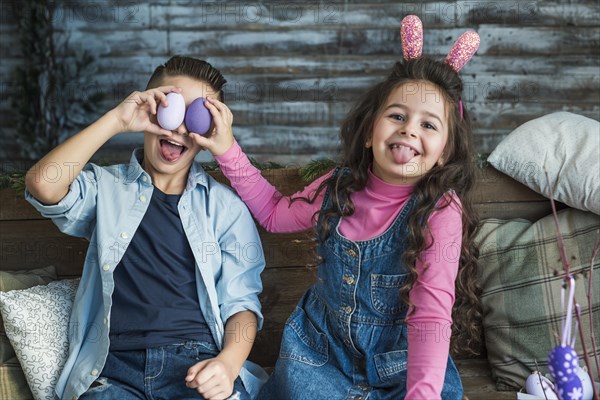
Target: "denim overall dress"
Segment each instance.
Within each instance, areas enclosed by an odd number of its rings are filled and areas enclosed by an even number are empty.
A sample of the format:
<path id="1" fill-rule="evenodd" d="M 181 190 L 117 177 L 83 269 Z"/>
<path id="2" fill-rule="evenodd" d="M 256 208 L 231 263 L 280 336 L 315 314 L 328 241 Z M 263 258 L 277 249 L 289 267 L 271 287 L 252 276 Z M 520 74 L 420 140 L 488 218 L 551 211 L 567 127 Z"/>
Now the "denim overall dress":
<path id="1" fill-rule="evenodd" d="M 412 197 L 399 213 L 392 225 L 381 235 L 370 240 L 353 242 L 338 232 L 340 218 L 331 221 L 330 236 L 317 248 L 322 261 L 318 268 L 318 281 L 304 295 L 286 322 L 280 352 L 273 374 L 261 391 L 259 399 L 272 400 L 317 400 L 352 399 L 356 400 L 403 399 L 406 393 L 407 343 L 407 328 L 404 321 L 407 311 L 400 298 L 400 290 L 407 276 L 407 270 L 400 261 L 407 238 L 407 220 L 415 202 Z M 457 370 L 449 355 L 441 399 L 462 400 L 462 384 Z M 319 220 L 332 203 L 330 187 L 325 194 Z"/>

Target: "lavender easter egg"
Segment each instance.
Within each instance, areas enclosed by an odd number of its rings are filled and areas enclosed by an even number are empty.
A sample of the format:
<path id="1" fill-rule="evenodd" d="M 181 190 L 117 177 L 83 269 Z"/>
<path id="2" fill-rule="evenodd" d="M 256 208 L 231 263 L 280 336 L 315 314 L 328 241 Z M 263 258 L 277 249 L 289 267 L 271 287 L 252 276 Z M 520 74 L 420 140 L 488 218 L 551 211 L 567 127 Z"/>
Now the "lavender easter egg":
<path id="1" fill-rule="evenodd" d="M 189 132 L 193 132 L 202 135 L 209 133 L 212 125 L 212 117 L 209 111 L 204 104 L 207 99 L 201 97 L 194 100 L 189 106 L 185 116 L 185 123 Z"/>
<path id="2" fill-rule="evenodd" d="M 583 368 L 579 367 L 577 371 L 577 375 L 579 378 L 582 384 L 583 395 L 581 400 L 592 400 L 593 396 L 593 392 L 592 381 L 590 375 Z"/>
<path id="3" fill-rule="evenodd" d="M 556 386 L 558 394 L 560 400 L 581 400 L 583 396 L 583 389 L 581 381 L 577 375 L 573 375 L 566 381 L 561 381 L 557 382 Z"/>
<path id="4" fill-rule="evenodd" d="M 557 346 L 551 350 L 548 356 L 548 367 L 552 376 L 557 384 L 561 382 L 566 382 L 573 376 L 575 376 L 578 368 L 578 356 L 574 349 L 570 346 Z"/>
<path id="5" fill-rule="evenodd" d="M 170 130 L 176 130 L 182 123 L 185 116 L 185 101 L 183 96 L 178 93 L 172 92 L 167 94 L 168 107 L 164 107 L 160 104 L 157 111 L 157 119 L 160 126 L 165 129 Z"/>
<path id="6" fill-rule="evenodd" d="M 525 385 L 526 393 L 531 394 L 543 399 L 550 400 L 557 400 L 559 399 L 554 389 L 554 384 L 547 378 L 537 371 L 528 376 Z"/>

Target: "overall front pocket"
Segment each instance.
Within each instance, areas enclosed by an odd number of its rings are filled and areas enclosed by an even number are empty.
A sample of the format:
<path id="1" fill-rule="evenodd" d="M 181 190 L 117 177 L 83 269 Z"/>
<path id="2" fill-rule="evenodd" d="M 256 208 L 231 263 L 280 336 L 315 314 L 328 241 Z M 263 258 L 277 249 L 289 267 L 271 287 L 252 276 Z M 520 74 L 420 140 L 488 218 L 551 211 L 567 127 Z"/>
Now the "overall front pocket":
<path id="1" fill-rule="evenodd" d="M 406 307 L 400 296 L 400 291 L 408 276 L 408 274 L 395 275 L 371 274 L 371 301 L 374 308 L 380 313 L 386 315 L 393 315 L 400 314 Z"/>
<path id="2" fill-rule="evenodd" d="M 297 306 L 294 311 L 290 316 L 287 321 L 284 329 L 280 353 L 280 358 L 292 359 L 307 364 L 315 366 L 323 366 L 328 360 L 328 343 L 327 336 L 323 333 L 319 332 L 315 327 L 308 319 L 303 309 Z"/>
<path id="3" fill-rule="evenodd" d="M 400 374 L 407 370 L 407 350 L 398 350 L 385 353 L 377 354 L 374 358 L 375 364 L 379 377 L 382 382 L 397 381 L 403 377 Z"/>

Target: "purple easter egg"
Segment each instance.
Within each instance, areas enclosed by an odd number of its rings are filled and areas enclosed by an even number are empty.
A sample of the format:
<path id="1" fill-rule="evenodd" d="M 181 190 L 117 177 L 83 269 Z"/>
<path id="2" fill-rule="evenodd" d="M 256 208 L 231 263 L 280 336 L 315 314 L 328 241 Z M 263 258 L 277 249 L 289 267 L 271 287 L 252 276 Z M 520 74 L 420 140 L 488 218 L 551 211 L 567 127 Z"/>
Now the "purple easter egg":
<path id="1" fill-rule="evenodd" d="M 557 382 L 556 386 L 558 395 L 560 400 L 582 400 L 583 396 L 583 387 L 582 383 L 580 379 L 577 375 L 573 375 L 565 382 L 561 381 Z"/>
<path id="2" fill-rule="evenodd" d="M 204 135 L 210 132 L 212 121 L 212 117 L 209 111 L 204 104 L 207 99 L 201 97 L 194 100 L 188 107 L 185 117 L 185 123 L 188 131 Z"/>
<path id="3" fill-rule="evenodd" d="M 578 367 L 578 356 L 574 349 L 570 346 L 557 346 L 551 350 L 548 356 L 548 367 L 554 379 L 554 381 L 558 383 L 563 382 L 567 382 L 571 377 L 576 375 Z"/>

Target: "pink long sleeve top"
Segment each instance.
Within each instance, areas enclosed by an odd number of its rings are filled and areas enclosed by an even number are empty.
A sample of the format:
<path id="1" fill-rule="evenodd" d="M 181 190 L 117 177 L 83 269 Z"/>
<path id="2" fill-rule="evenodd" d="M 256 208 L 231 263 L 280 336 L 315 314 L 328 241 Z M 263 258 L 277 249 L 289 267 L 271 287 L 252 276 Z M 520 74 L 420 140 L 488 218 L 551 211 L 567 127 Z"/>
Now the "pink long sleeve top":
<path id="1" fill-rule="evenodd" d="M 451 313 L 455 295 L 454 284 L 457 274 L 462 234 L 461 206 L 458 197 L 454 196 L 454 201 L 449 206 L 432 213 L 428 222 L 433 243 L 416 263 L 418 277 L 410 293 L 410 300 L 416 306 L 408 318 L 409 332 L 408 341 L 407 392 L 406 399 L 439 399 L 444 380 L 449 350 L 451 327 Z M 299 196 L 312 197 L 321 182 L 330 176 L 331 172 L 319 178 L 299 192 L 291 196 L 284 196 L 273 187 L 249 161 L 238 144 L 234 142 L 233 146 L 223 155 L 215 157 L 225 175 L 260 224 L 270 232 L 296 232 L 312 228 L 316 222 L 313 216 L 321 208 L 324 190 L 312 205 L 300 200 L 290 204 L 290 198 Z M 352 216 L 342 218 L 339 228 L 341 234 L 353 241 L 368 240 L 385 232 L 393 222 L 398 213 L 410 198 L 414 185 L 397 185 L 386 183 L 370 172 L 366 188 L 351 195 L 356 210 Z"/>

